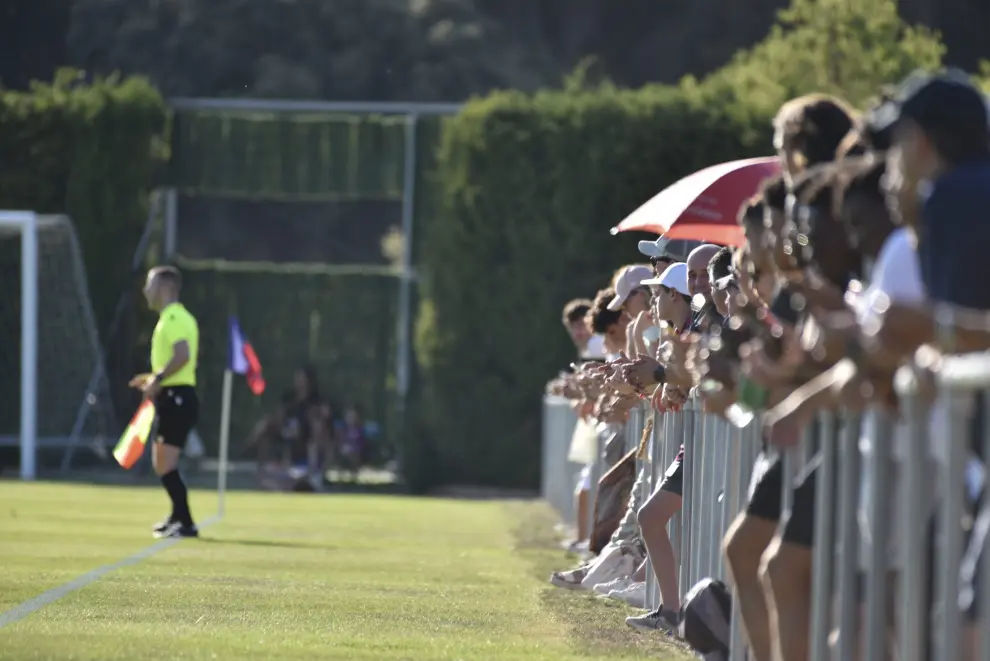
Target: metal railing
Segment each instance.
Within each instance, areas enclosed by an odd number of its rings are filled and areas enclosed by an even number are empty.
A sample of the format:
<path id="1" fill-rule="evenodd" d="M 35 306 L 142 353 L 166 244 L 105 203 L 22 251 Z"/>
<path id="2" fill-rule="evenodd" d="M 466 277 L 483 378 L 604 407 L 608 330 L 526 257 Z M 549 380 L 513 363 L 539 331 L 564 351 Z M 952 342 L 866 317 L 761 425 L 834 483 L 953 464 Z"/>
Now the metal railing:
<path id="1" fill-rule="evenodd" d="M 975 500 L 982 491 L 986 465 L 970 452 L 970 421 L 977 412 L 982 420 L 982 457 L 990 457 L 990 407 L 974 410 L 974 397 L 990 389 L 990 356 L 949 356 L 931 380 L 938 397 L 925 398 L 916 371 L 903 367 L 896 380 L 903 414 L 885 411 L 822 413 L 799 445 L 784 454 L 783 511 L 790 510 L 794 476 L 813 455 L 820 455 L 815 483 L 815 513 L 809 656 L 813 661 L 894 658 L 904 661 L 965 659 L 963 648 L 969 644 L 960 603 L 960 567 L 977 556 L 975 545 L 990 546 L 990 533 L 968 549 L 965 528 L 979 528 Z M 633 410 L 625 429 L 627 448 L 637 447 L 648 415 L 655 418 L 645 469 L 640 503 L 652 494 L 683 443 L 683 509 L 667 526 L 679 566 L 679 587 L 682 595 L 704 577 L 728 579 L 721 544 L 729 524 L 747 506 L 747 491 L 755 460 L 761 449 L 762 431 L 756 423 L 739 430 L 721 418 L 703 413 L 693 398 L 681 412 L 659 414 L 644 406 Z M 547 397 L 544 404 L 544 497 L 566 517 L 573 516 L 574 476 L 580 467 L 565 462 L 576 416 L 564 423 L 557 409 L 568 406 L 564 400 Z M 733 661 L 746 659 L 745 643 L 734 599 L 731 648 Z M 990 626 L 983 625 L 974 635 L 983 659 L 990 659 Z M 990 572 L 982 571 L 976 581 L 977 604 L 990 597 Z M 661 604 L 656 579 L 647 569 L 647 604 L 652 609 Z M 863 430 L 871 437 L 870 453 L 862 453 L 860 439 Z M 990 526 L 990 508 L 985 508 L 983 526 Z"/>

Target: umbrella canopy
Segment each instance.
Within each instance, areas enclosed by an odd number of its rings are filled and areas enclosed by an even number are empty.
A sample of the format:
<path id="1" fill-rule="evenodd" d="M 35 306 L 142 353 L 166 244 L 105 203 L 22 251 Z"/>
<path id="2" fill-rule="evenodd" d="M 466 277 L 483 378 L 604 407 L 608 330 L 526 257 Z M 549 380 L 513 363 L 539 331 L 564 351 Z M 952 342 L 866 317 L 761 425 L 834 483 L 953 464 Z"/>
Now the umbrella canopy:
<path id="1" fill-rule="evenodd" d="M 763 157 L 729 162 L 705 168 L 678 181 L 656 195 L 637 209 L 612 230 L 612 234 L 628 231 L 641 231 L 657 233 L 672 238 L 695 240 L 728 245 L 741 245 L 744 241 L 742 230 L 736 222 L 740 207 L 756 193 L 762 181 L 780 172 L 779 157 Z"/>

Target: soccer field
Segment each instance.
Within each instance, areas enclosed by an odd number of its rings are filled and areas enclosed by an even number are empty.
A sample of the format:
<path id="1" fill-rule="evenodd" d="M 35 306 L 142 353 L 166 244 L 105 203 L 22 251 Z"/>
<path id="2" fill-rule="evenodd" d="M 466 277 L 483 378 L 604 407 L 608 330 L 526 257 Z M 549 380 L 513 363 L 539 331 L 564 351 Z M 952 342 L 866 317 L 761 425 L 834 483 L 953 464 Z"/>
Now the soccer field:
<path id="1" fill-rule="evenodd" d="M 545 578 L 567 563 L 551 536 L 553 518 L 543 504 L 499 501 L 469 501 L 388 496 L 230 493 L 225 518 L 204 529 L 200 540 L 182 540 L 110 572 L 5 626 L 5 614 L 41 594 L 154 546 L 148 527 L 164 513 L 166 500 L 161 490 L 0 481 L 0 660 L 44 660 L 141 661 L 149 660 L 446 659 L 680 659 L 689 657 L 662 637 L 635 634 L 623 623 L 624 606 L 550 587 Z M 192 494 L 193 511 L 204 520 L 215 510 L 215 493 L 200 491 Z"/>

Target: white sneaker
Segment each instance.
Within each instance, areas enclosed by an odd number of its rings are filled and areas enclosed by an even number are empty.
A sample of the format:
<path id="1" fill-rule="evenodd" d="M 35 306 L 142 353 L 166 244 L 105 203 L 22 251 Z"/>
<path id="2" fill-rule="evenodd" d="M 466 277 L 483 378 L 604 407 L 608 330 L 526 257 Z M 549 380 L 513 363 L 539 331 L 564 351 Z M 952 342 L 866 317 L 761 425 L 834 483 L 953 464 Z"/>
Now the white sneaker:
<path id="1" fill-rule="evenodd" d="M 589 542 L 585 540 L 586 541 L 575 541 L 571 542 L 565 546 L 567 552 L 572 554 L 579 555 L 588 551 Z"/>
<path id="2" fill-rule="evenodd" d="M 626 589 L 630 584 L 628 578 L 620 577 L 604 583 L 599 584 L 594 586 L 593 591 L 598 594 L 606 595 Z"/>
<path id="3" fill-rule="evenodd" d="M 618 547 L 611 547 L 598 556 L 586 575 L 582 583 L 585 589 L 591 590 L 597 585 L 608 582 L 617 578 L 625 578 L 631 575 L 635 570 L 633 558 Z"/>
<path id="4" fill-rule="evenodd" d="M 677 634 L 679 622 L 676 614 L 670 611 L 664 610 L 662 606 L 653 611 L 636 616 L 631 616 L 626 618 L 626 623 L 633 628 L 642 631 L 651 631 L 662 630 L 675 635 Z"/>
<path id="5" fill-rule="evenodd" d="M 609 597 L 615 599 L 622 601 L 633 607 L 644 609 L 646 608 L 646 586 L 645 582 L 637 582 L 635 583 L 629 583 L 625 589 L 615 590 L 609 593 Z"/>

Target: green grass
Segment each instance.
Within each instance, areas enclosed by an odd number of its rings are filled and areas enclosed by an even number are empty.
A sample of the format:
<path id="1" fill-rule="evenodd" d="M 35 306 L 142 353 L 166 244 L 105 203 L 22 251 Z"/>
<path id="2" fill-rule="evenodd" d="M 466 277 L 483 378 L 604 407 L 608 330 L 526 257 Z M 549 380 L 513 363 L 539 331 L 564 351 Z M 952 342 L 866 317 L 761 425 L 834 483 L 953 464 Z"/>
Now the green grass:
<path id="1" fill-rule="evenodd" d="M 122 568 L 0 630 L 0 660 L 129 661 L 172 660 L 429 659 L 681 659 L 683 652 L 662 638 L 635 634 L 622 623 L 625 608 L 586 596 L 557 590 L 545 583 L 549 571 L 567 564 L 548 533 L 553 520 L 543 504 L 385 497 L 236 493 L 229 495 L 226 519 L 204 531 L 202 540 L 185 540 L 133 566 Z M 156 489 L 0 482 L 0 613 L 99 566 L 114 562 L 153 544 L 147 527 L 164 508 L 164 495 Z M 213 493 L 193 492 L 192 507 L 204 519 L 216 508 Z"/>

